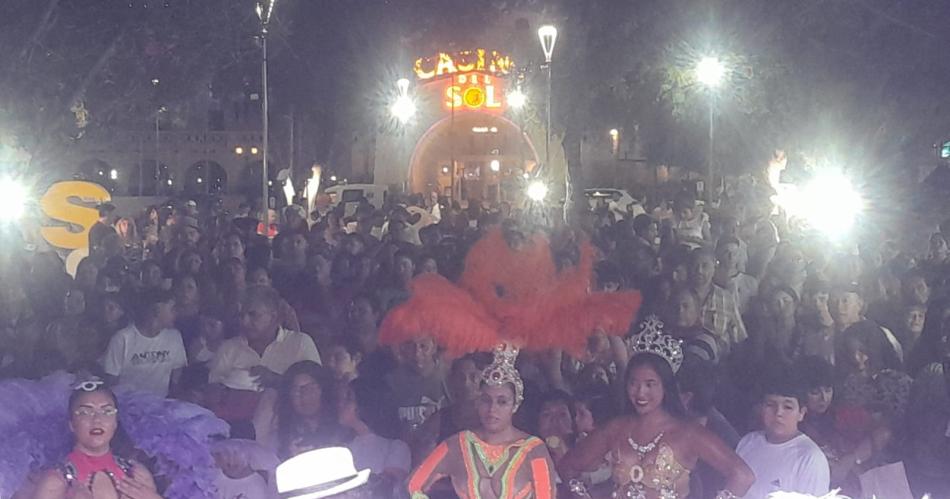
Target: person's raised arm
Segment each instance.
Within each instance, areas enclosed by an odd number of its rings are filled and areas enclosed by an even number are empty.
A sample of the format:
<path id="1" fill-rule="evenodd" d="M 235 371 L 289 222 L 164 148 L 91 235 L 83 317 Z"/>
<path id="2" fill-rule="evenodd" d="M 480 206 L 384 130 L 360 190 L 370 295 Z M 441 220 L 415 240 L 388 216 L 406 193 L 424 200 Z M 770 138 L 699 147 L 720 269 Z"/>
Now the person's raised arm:
<path id="1" fill-rule="evenodd" d="M 695 455 L 725 478 L 725 489 L 736 496 L 741 497 L 745 494 L 755 481 L 755 475 L 749 467 L 733 450 L 728 448 L 719 438 L 704 428 L 695 425 L 691 431 L 689 442 L 692 444 Z"/>
<path id="2" fill-rule="evenodd" d="M 575 478 L 584 472 L 595 470 L 610 450 L 614 441 L 621 432 L 624 424 L 624 418 L 617 418 L 612 421 L 602 428 L 595 431 L 589 436 L 578 444 L 563 457 L 559 461 L 557 465 L 559 474 L 564 481 Z"/>

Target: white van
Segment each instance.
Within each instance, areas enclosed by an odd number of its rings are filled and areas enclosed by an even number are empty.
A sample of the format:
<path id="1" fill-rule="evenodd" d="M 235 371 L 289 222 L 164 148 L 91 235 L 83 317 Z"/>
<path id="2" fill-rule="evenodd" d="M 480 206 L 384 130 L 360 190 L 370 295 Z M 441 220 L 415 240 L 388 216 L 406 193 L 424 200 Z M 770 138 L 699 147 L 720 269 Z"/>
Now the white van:
<path id="1" fill-rule="evenodd" d="M 343 203 L 345 216 L 354 214 L 359 203 L 364 198 L 377 209 L 381 209 L 388 198 L 389 187 L 385 185 L 373 184 L 339 184 L 334 186 L 326 188 L 324 191 L 330 198 L 331 204 L 335 206 Z"/>

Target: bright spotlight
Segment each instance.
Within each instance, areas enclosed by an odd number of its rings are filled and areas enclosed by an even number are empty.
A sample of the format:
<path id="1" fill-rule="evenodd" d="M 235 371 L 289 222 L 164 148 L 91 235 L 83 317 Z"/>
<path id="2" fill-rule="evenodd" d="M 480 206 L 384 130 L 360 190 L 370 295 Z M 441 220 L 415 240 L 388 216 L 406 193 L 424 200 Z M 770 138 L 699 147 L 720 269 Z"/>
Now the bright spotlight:
<path id="1" fill-rule="evenodd" d="M 335 175 L 331 175 L 330 177 L 330 181 L 332 182 L 336 182 L 337 180 L 337 176 Z"/>
<path id="2" fill-rule="evenodd" d="M 716 57 L 703 57 L 696 67 L 695 72 L 697 80 L 704 85 L 710 88 L 718 87 L 721 83 L 725 74 L 725 68 L 721 61 Z"/>
<path id="3" fill-rule="evenodd" d="M 408 123 L 416 113 L 416 106 L 409 94 L 409 79 L 402 78 L 397 81 L 397 86 L 399 94 L 395 102 L 391 105 L 390 110 L 392 116 L 396 118 L 400 123 L 404 125 Z"/>
<path id="4" fill-rule="evenodd" d="M 236 146 L 238 147 L 235 147 L 234 151 L 236 155 L 243 155 L 244 153 L 244 148 L 240 146 Z"/>
<path id="5" fill-rule="evenodd" d="M 508 106 L 515 110 L 519 110 L 525 106 L 527 99 L 526 95 L 519 89 L 517 89 L 508 94 L 507 98 L 507 102 Z"/>
<path id="6" fill-rule="evenodd" d="M 544 182 L 539 180 L 535 180 L 528 185 L 526 193 L 531 200 L 536 202 L 540 202 L 544 200 L 548 193 L 548 188 Z"/>
<path id="7" fill-rule="evenodd" d="M 403 124 L 407 124 L 416 113 L 416 107 L 411 98 L 405 95 L 399 97 L 391 107 L 390 110 L 392 115 Z"/>
<path id="8" fill-rule="evenodd" d="M 24 213 L 28 199 L 28 191 L 24 185 L 14 179 L 8 177 L 4 177 L 0 179 L 0 221 L 5 222 L 12 222 L 18 220 Z"/>
<path id="9" fill-rule="evenodd" d="M 110 172 L 110 179 L 113 180 L 117 180 L 118 178 L 118 171 L 115 169 L 111 169 Z"/>
<path id="10" fill-rule="evenodd" d="M 259 149 L 256 147 L 252 147 L 251 146 L 250 151 L 252 155 L 256 155 L 259 153 Z"/>
<path id="11" fill-rule="evenodd" d="M 848 177 L 837 171 L 828 171 L 816 174 L 810 181 L 799 187 L 783 184 L 784 189 L 779 189 L 779 195 L 775 197 L 775 202 L 783 207 L 789 217 L 799 219 L 805 222 L 807 226 L 821 232 L 836 240 L 847 235 L 854 225 L 865 206 L 864 198 L 855 188 Z"/>
<path id="12" fill-rule="evenodd" d="M 613 140 L 617 140 L 619 137 L 619 130 L 615 128 L 609 131 L 610 136 Z"/>
<path id="13" fill-rule="evenodd" d="M 500 170 L 500 161 L 496 159 L 494 159 L 490 161 L 490 167 L 491 171 L 495 172 L 499 172 Z"/>

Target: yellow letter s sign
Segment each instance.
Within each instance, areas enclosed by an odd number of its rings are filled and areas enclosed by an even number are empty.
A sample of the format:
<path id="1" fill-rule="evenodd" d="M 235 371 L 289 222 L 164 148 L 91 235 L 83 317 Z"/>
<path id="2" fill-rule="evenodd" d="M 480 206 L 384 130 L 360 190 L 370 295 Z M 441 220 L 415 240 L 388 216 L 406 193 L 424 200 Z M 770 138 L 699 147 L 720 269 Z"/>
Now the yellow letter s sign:
<path id="1" fill-rule="evenodd" d="M 79 232 L 70 231 L 70 226 L 42 227 L 41 232 L 44 239 L 52 246 L 65 249 L 76 249 L 88 247 L 88 232 L 98 219 L 98 213 L 97 209 L 81 205 L 77 201 L 97 205 L 111 200 L 110 193 L 102 186 L 94 183 L 81 181 L 64 181 L 52 185 L 40 200 L 40 205 L 45 215 L 52 219 L 82 228 Z"/>

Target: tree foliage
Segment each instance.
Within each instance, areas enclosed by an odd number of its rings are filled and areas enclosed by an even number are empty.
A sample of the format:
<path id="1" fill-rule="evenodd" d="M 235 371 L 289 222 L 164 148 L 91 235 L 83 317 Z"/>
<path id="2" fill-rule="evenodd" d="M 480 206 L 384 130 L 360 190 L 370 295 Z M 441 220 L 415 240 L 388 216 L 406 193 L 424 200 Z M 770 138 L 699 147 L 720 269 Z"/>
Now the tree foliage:
<path id="1" fill-rule="evenodd" d="M 231 72 L 243 73 L 250 53 L 256 53 L 253 32 L 256 22 L 250 2 L 229 0 L 139 0 L 96 2 L 80 2 L 57 0 L 5 0 L 0 28 L 0 66 L 4 69 L 0 77 L 0 125 L 35 157 L 53 154 L 61 144 L 81 139 L 90 130 L 113 129 L 152 121 L 160 105 L 169 109 L 164 119 L 180 126 L 193 125 L 185 122 L 213 91 L 226 92 L 228 87 L 241 84 L 225 77 Z"/>

